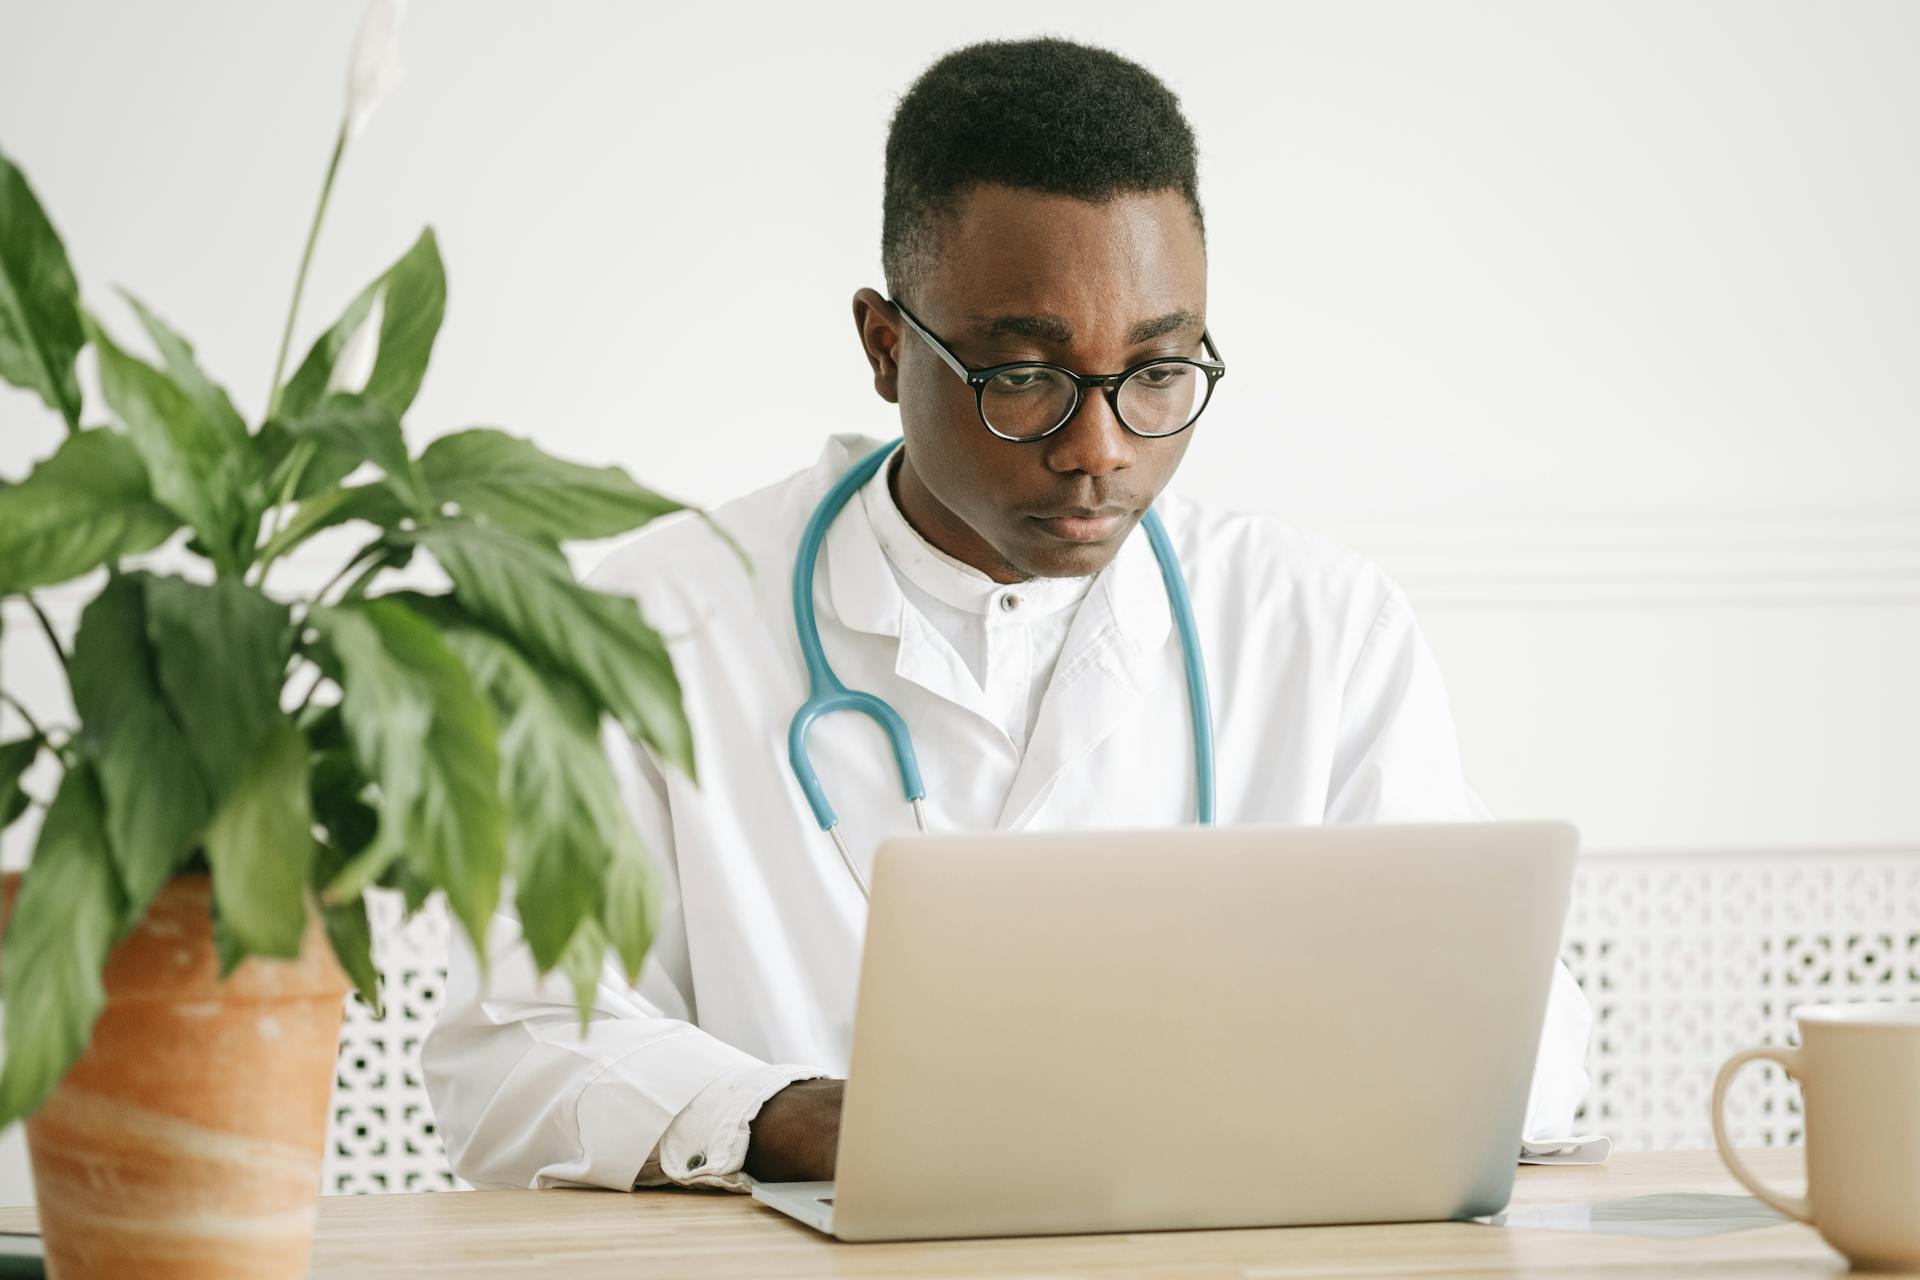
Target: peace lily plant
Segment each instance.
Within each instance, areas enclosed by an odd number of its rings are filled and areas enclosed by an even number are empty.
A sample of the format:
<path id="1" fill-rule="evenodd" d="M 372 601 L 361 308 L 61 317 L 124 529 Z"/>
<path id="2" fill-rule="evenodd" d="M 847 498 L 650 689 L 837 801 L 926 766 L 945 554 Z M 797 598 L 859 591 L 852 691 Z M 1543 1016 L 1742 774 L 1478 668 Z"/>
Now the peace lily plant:
<path id="1" fill-rule="evenodd" d="M 651 894 L 645 853 L 626 817 L 598 733 L 606 715 L 690 775 L 694 752 L 667 649 L 633 602 L 577 583 L 560 544 L 619 534 L 679 507 L 614 468 L 573 465 L 496 428 L 461 430 L 411 452 L 403 431 L 443 317 L 447 281 L 431 229 L 351 302 L 283 381 L 282 374 L 307 269 L 342 155 L 398 67 L 391 55 L 397 5 L 376 2 L 363 26 L 345 112 L 301 264 L 265 418 L 251 427 L 160 312 L 124 295 L 158 360 L 134 355 L 81 300 L 65 248 L 18 167 L 0 153 L 0 376 L 36 395 L 66 424 L 66 439 L 17 483 L 0 482 L 0 596 L 24 602 L 64 667 L 77 725 L 40 724 L 30 709 L 52 699 L 0 685 L 27 733 L 0 746 L 0 820 L 45 805 L 35 851 L 15 898 L 4 940 L 5 1054 L 0 1125 L 36 1112 L 83 1053 L 107 999 L 102 968 L 176 876 L 210 875 L 212 932 L 222 980 L 249 957 L 296 957 L 316 911 L 339 964 L 367 1003 L 380 1003 L 363 892 L 376 886 L 400 890 L 410 912 L 437 890 L 478 947 L 507 879 L 536 965 L 571 977 L 584 1015 L 608 949 L 635 975 L 651 941 Z M 272 573 L 317 534 L 344 525 L 365 533 L 320 591 L 276 591 Z M 92 590 L 65 645 L 34 592 L 84 577 Z M 438 564 L 449 591 L 383 590 L 392 573 L 422 560 Z M 86 423 L 76 364 L 90 347 L 109 423 Z"/>

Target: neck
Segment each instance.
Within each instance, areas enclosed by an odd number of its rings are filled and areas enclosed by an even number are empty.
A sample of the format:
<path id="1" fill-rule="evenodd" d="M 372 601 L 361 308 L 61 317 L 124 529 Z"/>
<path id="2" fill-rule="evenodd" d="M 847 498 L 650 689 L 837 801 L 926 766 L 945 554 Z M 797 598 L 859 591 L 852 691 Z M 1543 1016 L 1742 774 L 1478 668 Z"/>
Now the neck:
<path id="1" fill-rule="evenodd" d="M 997 583 L 1025 582 L 1029 577 L 1012 566 L 969 526 L 935 497 L 918 476 L 903 447 L 888 471 L 888 483 L 893 499 L 911 528 L 938 550 L 986 574 Z"/>

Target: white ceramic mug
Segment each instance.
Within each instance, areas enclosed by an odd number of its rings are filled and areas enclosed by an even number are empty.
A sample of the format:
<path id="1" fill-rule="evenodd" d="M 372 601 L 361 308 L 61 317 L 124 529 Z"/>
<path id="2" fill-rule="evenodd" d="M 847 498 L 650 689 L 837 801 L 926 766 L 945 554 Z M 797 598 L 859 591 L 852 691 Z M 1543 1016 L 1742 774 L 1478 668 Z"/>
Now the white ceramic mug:
<path id="1" fill-rule="evenodd" d="M 1920 1267 L 1920 1004 L 1870 1003 L 1803 1007 L 1795 1011 L 1801 1042 L 1798 1048 L 1757 1047 L 1736 1054 L 1720 1068 L 1713 1091 L 1713 1126 L 1719 1153 L 1734 1177 L 1764 1203 L 1814 1228 L 1856 1266 L 1870 1270 Z M 1808 1185 L 1806 1198 L 1788 1197 L 1760 1185 L 1728 1142 L 1723 1112 L 1726 1090 L 1739 1068 L 1756 1059 L 1776 1062 L 1800 1085 L 1803 1097 Z"/>

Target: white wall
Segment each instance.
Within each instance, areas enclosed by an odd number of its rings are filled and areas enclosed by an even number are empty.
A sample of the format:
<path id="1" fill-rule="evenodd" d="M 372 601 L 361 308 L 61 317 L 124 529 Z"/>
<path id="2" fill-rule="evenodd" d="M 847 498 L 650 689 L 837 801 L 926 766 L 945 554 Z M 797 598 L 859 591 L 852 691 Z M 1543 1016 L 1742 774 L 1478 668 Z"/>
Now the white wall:
<path id="1" fill-rule="evenodd" d="M 1212 325 L 1233 368 L 1180 477 L 1190 492 L 1317 526 L 1377 555 L 1410 586 L 1449 675 L 1471 772 L 1497 812 L 1567 814 L 1599 845 L 1904 840 L 1920 829 L 1920 430 L 1920 77 L 1920 6 L 1904 3 L 1300 4 L 1190 11 L 1117 3 L 950 7 L 734 5 L 421 3 L 403 33 L 409 75 L 350 153 L 318 254 L 301 343 L 427 222 L 440 232 L 452 282 L 448 321 L 411 425 L 422 436 L 479 423 L 506 424 L 580 459 L 620 461 L 667 490 L 713 502 L 802 466 L 831 429 L 891 430 L 890 410 L 870 394 L 847 314 L 853 287 L 876 282 L 881 142 L 894 98 L 937 52 L 982 34 L 1056 32 L 1104 41 L 1149 63 L 1182 94 L 1201 139 L 1212 254 Z M 9 7 L 0 21 L 0 143 L 29 173 L 68 241 L 90 303 L 131 339 L 116 283 L 135 289 L 186 330 L 247 411 L 260 407 L 292 273 L 336 115 L 358 5 L 68 3 Z M 0 390 L 0 473 L 16 474 L 58 439 L 52 418 L 22 394 Z M 6 659 L 20 672 L 33 637 L 10 612 Z M 729 359 L 754 370 L 716 382 L 692 370 Z"/>
<path id="2" fill-rule="evenodd" d="M 877 282 L 881 142 L 894 98 L 938 52 L 977 37 L 1053 32 L 1100 41 L 1147 62 L 1181 93 L 1201 139 L 1212 261 L 1211 323 L 1232 368 L 1180 480 L 1191 493 L 1315 525 L 1375 554 L 1408 583 L 1448 675 L 1471 775 L 1497 813 L 1570 816 L 1597 846 L 1911 842 L 1920 830 L 1920 148 L 1920 5 L 1908 3 L 1625 3 L 693 5 L 416 0 L 403 36 L 409 76 L 350 153 L 316 263 L 300 345 L 428 222 L 439 231 L 451 278 L 449 318 L 411 426 L 420 437 L 481 423 L 509 426 L 575 458 L 621 462 L 663 489 L 713 502 L 802 466 L 832 429 L 891 430 L 890 410 L 871 396 L 847 314 L 852 289 Z M 0 8 L 0 144 L 27 171 L 65 236 L 89 301 L 125 339 L 133 327 L 110 287 L 128 285 L 185 330 L 246 411 L 257 413 L 332 128 L 358 4 L 9 2 Z M 0 474 L 16 475 L 58 439 L 50 414 L 0 389 Z M 22 613 L 9 608 L 3 661 L 9 688 L 53 683 Z M 715 384 L 690 370 L 730 359 L 753 369 Z"/>

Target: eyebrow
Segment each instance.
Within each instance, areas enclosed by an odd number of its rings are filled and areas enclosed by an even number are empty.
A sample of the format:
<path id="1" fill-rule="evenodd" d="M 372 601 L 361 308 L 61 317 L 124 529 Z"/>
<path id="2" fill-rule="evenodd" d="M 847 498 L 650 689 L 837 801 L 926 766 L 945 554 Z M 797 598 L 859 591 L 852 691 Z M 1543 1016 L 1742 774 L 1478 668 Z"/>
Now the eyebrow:
<path id="1" fill-rule="evenodd" d="M 970 319 L 970 328 L 977 336 L 992 338 L 1009 335 L 1043 340 L 1063 345 L 1070 343 L 1073 337 L 1072 329 L 1060 316 L 1048 314 L 975 316 Z M 1199 324 L 1199 317 L 1187 310 L 1179 310 L 1137 323 L 1127 333 L 1128 344 L 1138 344 Z"/>

